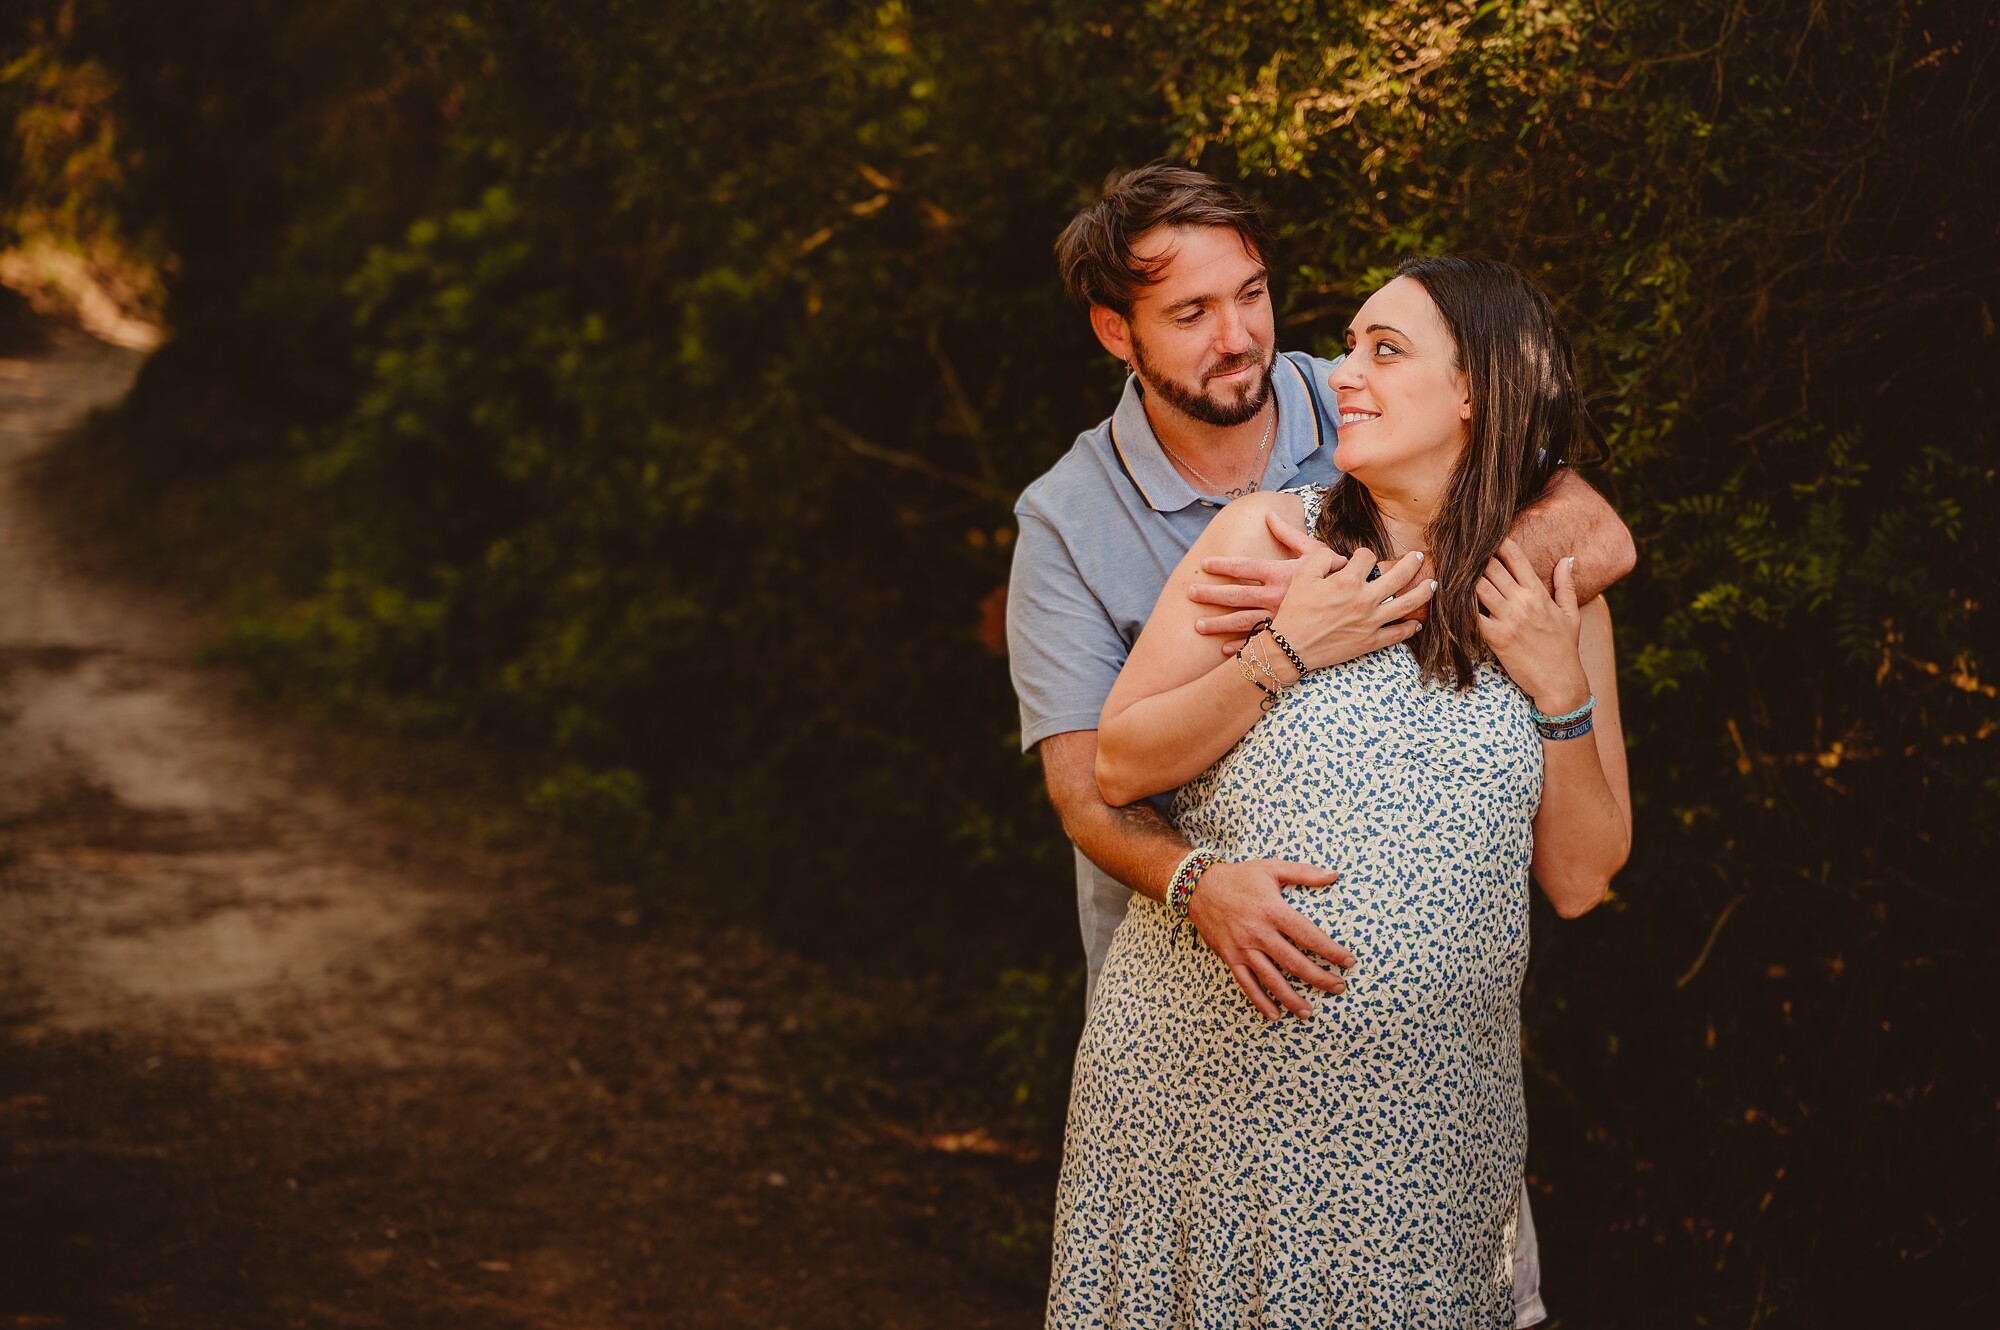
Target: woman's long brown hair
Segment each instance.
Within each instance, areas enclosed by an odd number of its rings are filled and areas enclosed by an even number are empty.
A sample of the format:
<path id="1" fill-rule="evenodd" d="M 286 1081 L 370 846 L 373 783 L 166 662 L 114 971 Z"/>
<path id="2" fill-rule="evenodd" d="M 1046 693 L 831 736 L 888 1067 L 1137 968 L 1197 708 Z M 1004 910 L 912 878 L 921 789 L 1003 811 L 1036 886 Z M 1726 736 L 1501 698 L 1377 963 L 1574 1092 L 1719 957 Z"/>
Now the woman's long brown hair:
<path id="1" fill-rule="evenodd" d="M 1467 441 L 1438 510 L 1425 534 L 1432 574 L 1439 582 L 1425 628 L 1408 643 L 1424 676 L 1472 687 L 1476 660 L 1486 655 L 1478 630 L 1476 584 L 1521 510 L 1539 498 L 1563 461 L 1602 461 L 1602 443 L 1577 387 L 1572 347 L 1547 297 L 1520 272 L 1500 262 L 1452 257 L 1418 257 L 1400 263 L 1395 274 L 1418 281 L 1431 297 L 1456 345 L 1456 367 L 1468 376 L 1471 410 Z M 1364 546 L 1379 553 L 1389 548 L 1387 534 L 1372 496 L 1364 485 L 1349 476 L 1325 496 L 1316 526 L 1317 537 L 1344 555 Z"/>

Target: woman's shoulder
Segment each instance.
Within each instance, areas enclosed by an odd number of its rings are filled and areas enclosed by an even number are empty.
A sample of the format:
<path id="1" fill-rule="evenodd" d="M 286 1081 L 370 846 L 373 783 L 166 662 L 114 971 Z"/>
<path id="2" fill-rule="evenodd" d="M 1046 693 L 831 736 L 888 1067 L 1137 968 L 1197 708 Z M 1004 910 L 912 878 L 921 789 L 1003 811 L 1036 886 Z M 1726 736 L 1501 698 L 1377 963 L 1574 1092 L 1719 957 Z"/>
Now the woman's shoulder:
<path id="1" fill-rule="evenodd" d="M 1298 491 L 1259 491 L 1233 500 L 1218 512 L 1204 532 L 1198 543 L 1207 547 L 1206 553 L 1248 553 L 1268 546 L 1281 548 L 1269 531 L 1268 518 L 1275 516 L 1295 526 L 1303 526 L 1306 513 L 1305 502 Z"/>

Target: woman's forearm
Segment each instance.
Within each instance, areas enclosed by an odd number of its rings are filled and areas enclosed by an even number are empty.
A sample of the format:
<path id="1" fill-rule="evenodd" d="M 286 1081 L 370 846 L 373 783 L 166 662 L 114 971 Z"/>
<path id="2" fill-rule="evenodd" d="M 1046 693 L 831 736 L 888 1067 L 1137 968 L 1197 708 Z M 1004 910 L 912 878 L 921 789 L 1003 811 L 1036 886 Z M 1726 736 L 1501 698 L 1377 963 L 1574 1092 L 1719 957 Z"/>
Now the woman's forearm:
<path id="1" fill-rule="evenodd" d="M 1611 879 L 1625 863 L 1630 849 L 1630 821 L 1607 781 L 1598 748 L 1593 736 L 1577 739 L 1543 741 L 1545 768 L 1543 803 L 1535 821 L 1534 875 L 1560 916 L 1577 917 L 1604 899 Z"/>
<path id="2" fill-rule="evenodd" d="M 1201 607 L 1184 594 L 1188 583 L 1205 578 L 1200 561 L 1210 556 L 1274 557 L 1287 553 L 1271 534 L 1267 519 L 1275 513 L 1296 527 L 1303 522 L 1303 505 L 1295 495 L 1261 492 L 1235 501 L 1218 513 L 1170 577 L 1100 716 L 1095 771 L 1105 802 L 1117 806 L 1179 787 L 1229 750 L 1253 726 L 1268 695 L 1245 677 L 1243 661 L 1221 655 L 1213 642 L 1195 630 Z M 1250 670 L 1274 691 L 1297 677 L 1290 663 L 1264 638 L 1257 649 L 1278 680 Z"/>
<path id="3" fill-rule="evenodd" d="M 1625 863 L 1631 849 L 1632 819 L 1609 611 L 1601 599 L 1584 606 L 1579 650 L 1590 695 L 1595 699 L 1592 731 L 1570 739 L 1543 739 L 1544 785 L 1542 805 L 1534 823 L 1533 872 L 1553 905 L 1564 917 L 1574 917 L 1597 905 L 1607 893 L 1610 880 Z M 1545 710 L 1575 700 L 1548 701 Z"/>
<path id="4" fill-rule="evenodd" d="M 1258 719 L 1268 695 L 1246 679 L 1237 658 L 1224 658 L 1207 673 L 1175 689 L 1138 700 L 1100 721 L 1096 766 L 1098 784 L 1107 804 L 1121 805 L 1179 787 L 1203 771 L 1236 744 Z M 1290 682 L 1294 673 L 1283 663 L 1275 663 L 1281 681 Z M 1263 686 L 1277 691 L 1278 683 L 1265 676 Z"/>

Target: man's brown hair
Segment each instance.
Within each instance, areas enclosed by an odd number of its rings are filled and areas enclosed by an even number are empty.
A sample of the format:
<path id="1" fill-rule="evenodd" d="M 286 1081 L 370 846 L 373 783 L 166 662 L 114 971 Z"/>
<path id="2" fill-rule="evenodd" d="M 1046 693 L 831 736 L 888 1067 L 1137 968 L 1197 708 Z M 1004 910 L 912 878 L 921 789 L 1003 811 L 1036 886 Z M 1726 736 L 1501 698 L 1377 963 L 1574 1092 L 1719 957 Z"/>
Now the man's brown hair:
<path id="1" fill-rule="evenodd" d="M 1055 246 L 1066 293 L 1086 309 L 1101 304 L 1126 317 L 1143 288 L 1157 281 L 1165 259 L 1145 263 L 1132 254 L 1133 241 L 1155 227 L 1217 226 L 1235 230 L 1251 253 L 1263 260 L 1270 252 L 1270 235 L 1260 209 L 1214 178 L 1182 166 L 1154 164 L 1109 178 L 1098 200 L 1078 213 L 1065 228 Z"/>

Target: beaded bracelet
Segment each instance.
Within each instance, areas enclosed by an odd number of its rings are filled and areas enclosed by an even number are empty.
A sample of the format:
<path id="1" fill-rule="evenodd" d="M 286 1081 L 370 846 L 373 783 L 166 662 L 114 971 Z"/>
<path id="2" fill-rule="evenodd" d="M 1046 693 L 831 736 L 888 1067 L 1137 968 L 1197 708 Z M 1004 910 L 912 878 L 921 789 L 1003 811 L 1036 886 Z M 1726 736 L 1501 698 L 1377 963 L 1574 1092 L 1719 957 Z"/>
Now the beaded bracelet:
<path id="1" fill-rule="evenodd" d="M 1579 721 L 1593 712 L 1596 703 L 1593 692 L 1582 705 L 1569 712 L 1558 715 L 1545 715 L 1531 704 L 1531 715 L 1537 726 L 1563 726 Z"/>
<path id="2" fill-rule="evenodd" d="M 1274 629 L 1272 619 L 1267 618 L 1251 630 L 1250 637 L 1253 638 L 1260 633 L 1268 634 L 1302 677 L 1308 672 L 1302 658 L 1285 638 Z"/>
<path id="3" fill-rule="evenodd" d="M 1220 861 L 1220 857 L 1211 851 L 1197 849 L 1189 853 L 1178 866 L 1166 889 L 1165 902 L 1170 912 L 1177 918 L 1185 918 L 1194 891 L 1200 879 L 1206 871 Z"/>

